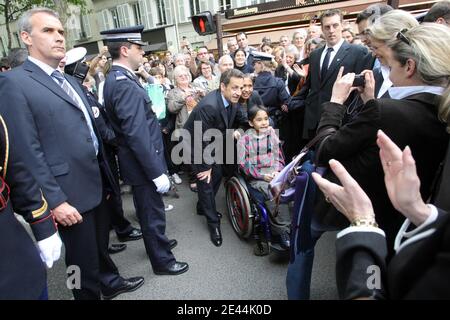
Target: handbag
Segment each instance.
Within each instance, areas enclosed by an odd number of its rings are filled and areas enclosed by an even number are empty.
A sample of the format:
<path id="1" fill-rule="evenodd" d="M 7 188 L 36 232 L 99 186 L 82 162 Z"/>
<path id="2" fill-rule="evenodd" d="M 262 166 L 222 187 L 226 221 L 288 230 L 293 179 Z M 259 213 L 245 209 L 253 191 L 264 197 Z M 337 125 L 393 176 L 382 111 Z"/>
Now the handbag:
<path id="1" fill-rule="evenodd" d="M 152 102 L 152 109 L 153 111 L 156 115 L 158 120 L 163 120 L 166 116 L 166 104 L 164 95 L 163 86 L 159 84 L 148 84 L 146 87 L 147 93 L 150 98 Z"/>
<path id="2" fill-rule="evenodd" d="M 301 164 L 308 160 L 313 160 L 314 156 L 311 150 L 318 142 L 335 132 L 336 128 L 328 128 L 319 132 L 300 152 L 277 176 L 273 178 L 269 184 L 270 194 L 277 204 L 277 206 L 280 202 L 288 202 L 292 201 L 296 190 L 295 185 L 296 178 L 299 173 L 299 171 Z M 317 157 L 320 152 L 317 152 L 316 155 Z"/>

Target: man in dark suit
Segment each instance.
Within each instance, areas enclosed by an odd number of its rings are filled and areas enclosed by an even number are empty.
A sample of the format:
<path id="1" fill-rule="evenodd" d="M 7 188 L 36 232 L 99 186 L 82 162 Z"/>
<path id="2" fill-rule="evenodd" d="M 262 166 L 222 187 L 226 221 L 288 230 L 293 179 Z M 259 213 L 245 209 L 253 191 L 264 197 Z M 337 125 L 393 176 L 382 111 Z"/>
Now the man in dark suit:
<path id="1" fill-rule="evenodd" d="M 321 17 L 322 31 L 326 41 L 326 46 L 321 49 L 313 51 L 310 56 L 310 66 L 307 80 L 299 95 L 302 95 L 305 101 L 305 112 L 303 132 L 303 138 L 310 139 L 313 137 L 322 113 L 322 103 L 330 100 L 332 89 L 340 67 L 344 66 L 344 73 L 352 72 L 359 74 L 363 69 L 363 59 L 368 52 L 364 47 L 347 43 L 342 36 L 342 15 L 340 11 L 336 9 L 324 11 Z"/>
<path id="2" fill-rule="evenodd" d="M 19 22 L 22 40 L 30 53 L 28 59 L 22 66 L 0 76 L 0 93 L 2 97 L 0 111 L 10 126 L 11 146 L 16 149 L 20 160 L 24 162 L 40 186 L 59 227 L 60 234 L 65 245 L 67 266 L 78 266 L 80 273 L 80 286 L 74 285 L 72 291 L 75 299 L 89 299 L 112 298 L 121 293 L 135 290 L 143 284 L 144 279 L 140 277 L 125 279 L 121 277 L 114 263 L 107 254 L 110 221 L 108 213 L 104 206 L 104 199 L 113 192 L 119 192 L 103 154 L 103 150 L 88 102 L 76 80 L 69 76 L 64 77 L 57 69 L 60 61 L 65 57 L 64 30 L 56 12 L 46 8 L 35 8 L 24 13 Z"/>
<path id="3" fill-rule="evenodd" d="M 244 77 L 243 73 L 235 69 L 224 72 L 221 76 L 220 83 L 220 89 L 214 90 L 204 97 L 192 112 L 184 127 L 190 134 L 191 142 L 189 154 L 193 165 L 193 170 L 198 179 L 197 185 L 198 193 L 197 213 L 206 217 L 210 233 L 211 240 L 215 246 L 221 246 L 222 242 L 222 236 L 220 228 L 220 217 L 216 209 L 215 196 L 219 188 L 223 173 L 223 169 L 227 170 L 226 174 L 230 175 L 234 165 L 228 166 L 223 166 L 224 160 L 230 158 L 223 152 L 225 149 L 234 150 L 234 143 L 230 146 L 225 144 L 235 140 L 227 134 L 233 132 L 227 129 L 236 129 L 238 124 L 244 124 L 246 118 L 241 111 L 241 107 L 238 103 L 242 90 L 244 81 Z M 220 137 L 215 136 L 215 143 L 217 143 L 217 139 L 223 139 L 222 150 L 215 150 L 210 154 L 211 158 L 207 159 L 209 155 L 203 154 L 210 144 L 210 140 L 205 142 L 205 133 L 210 129 L 216 129 Z M 202 150 L 194 150 L 195 141 L 201 141 L 202 145 Z M 201 153 L 201 159 L 196 159 L 195 155 Z"/>
<path id="4" fill-rule="evenodd" d="M 0 162 L 2 166 L 0 170 L 0 196 L 2 200 L 0 206 L 0 251 L 2 255 L 0 262 L 0 273 L 2 277 L 0 284 L 0 300 L 11 299 L 47 299 L 47 286 L 45 265 L 50 269 L 55 261 L 59 259 L 62 243 L 58 235 L 56 226 L 46 200 L 42 197 L 41 190 L 22 162 L 17 159 L 16 148 L 10 149 L 7 126 L 0 115 Z M 14 216 L 14 212 L 18 213 L 29 223 L 34 236 L 37 242 L 37 249 L 30 237 L 20 223 Z"/>
<path id="5" fill-rule="evenodd" d="M 167 192 L 170 187 L 170 182 L 166 174 L 167 170 L 164 154 L 164 150 L 160 127 L 156 116 L 151 107 L 151 100 L 134 73 L 142 62 L 144 52 L 141 47 L 146 44 L 140 40 L 143 26 L 110 30 L 101 32 L 106 38 L 109 51 L 113 60 L 113 66 L 105 81 L 104 92 L 104 101 L 107 114 L 116 135 L 120 172 L 125 183 L 132 186 L 134 203 L 143 235 L 145 247 L 155 274 L 176 275 L 186 272 L 190 266 L 184 262 L 177 262 L 171 250 L 176 244 L 176 240 L 169 240 L 165 234 L 166 221 L 165 216 L 165 208 L 161 193 Z"/>

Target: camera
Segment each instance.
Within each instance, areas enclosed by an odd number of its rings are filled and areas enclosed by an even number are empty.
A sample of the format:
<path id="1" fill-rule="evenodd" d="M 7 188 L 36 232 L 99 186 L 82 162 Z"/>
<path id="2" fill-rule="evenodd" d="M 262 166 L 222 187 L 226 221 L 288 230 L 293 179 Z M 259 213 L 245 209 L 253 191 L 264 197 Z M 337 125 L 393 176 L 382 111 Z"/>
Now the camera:
<path id="1" fill-rule="evenodd" d="M 79 61 L 79 62 L 72 64 L 69 65 L 65 67 L 65 73 L 74 76 L 80 83 L 84 83 L 83 82 L 86 77 L 89 70 L 89 65 L 83 62 Z"/>
<path id="2" fill-rule="evenodd" d="M 365 85 L 365 75 L 356 75 L 353 82 L 352 86 L 355 87 L 364 87 Z"/>

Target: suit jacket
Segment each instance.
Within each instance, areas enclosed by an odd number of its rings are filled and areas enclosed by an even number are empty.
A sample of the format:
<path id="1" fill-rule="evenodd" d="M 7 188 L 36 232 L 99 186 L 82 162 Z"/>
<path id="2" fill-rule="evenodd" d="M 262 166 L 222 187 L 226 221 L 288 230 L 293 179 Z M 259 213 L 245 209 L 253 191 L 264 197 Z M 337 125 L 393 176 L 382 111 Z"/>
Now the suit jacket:
<path id="1" fill-rule="evenodd" d="M 363 69 L 365 62 L 363 58 L 367 55 L 367 50 L 362 46 L 349 44 L 345 40 L 331 63 L 324 79 L 320 79 L 320 59 L 325 47 L 312 52 L 310 56 L 310 65 L 306 82 L 299 94 L 305 101 L 305 113 L 303 133 L 303 138 L 313 138 L 308 136 L 308 130 L 315 130 L 320 119 L 323 110 L 322 103 L 331 100 L 332 88 L 337 77 L 340 67 L 344 66 L 344 74 L 351 72 L 360 73 Z"/>
<path id="2" fill-rule="evenodd" d="M 0 111 L 10 127 L 11 144 L 12 148 L 18 148 L 18 153 L 20 157 L 26 164 L 40 186 L 51 209 L 66 201 L 81 213 L 91 210 L 100 204 L 102 197 L 102 172 L 116 192 L 118 188 L 115 184 L 110 170 L 103 158 L 101 139 L 97 130 L 90 105 L 77 81 L 70 76 L 66 76 L 67 80 L 82 99 L 87 109 L 99 141 L 99 147 L 98 158 L 95 152 L 90 132 L 83 113 L 76 104 L 59 85 L 38 66 L 27 59 L 23 65 L 9 72 L 0 74 L 0 94 L 2 98 L 0 105 Z"/>
<path id="3" fill-rule="evenodd" d="M 372 297 L 380 299 L 450 299 L 450 276 L 448 268 L 450 261 L 450 214 L 440 210 L 436 221 L 420 230 L 418 234 L 409 239 L 410 243 L 400 249 L 388 265 L 386 262 L 386 240 L 381 234 L 374 232 L 351 232 L 337 239 L 336 244 L 337 263 L 336 268 L 336 275 L 339 295 L 340 299 L 353 299 L 359 297 Z M 381 273 L 381 287 L 369 289 L 367 283 L 376 284 L 368 277 L 376 275 L 370 266 L 378 266 Z"/>
<path id="4" fill-rule="evenodd" d="M 17 157 L 16 148 L 10 149 L 7 127 L 0 115 L 0 149 L 1 177 L 10 186 L 10 200 L 5 208 L 0 211 L 0 251 L 2 255 L 0 262 L 0 300 L 7 299 L 38 299 L 46 285 L 46 269 L 32 240 L 26 231 L 16 218 L 14 212 L 18 213 L 29 223 L 34 236 L 37 241 L 47 238 L 57 232 L 54 222 L 46 201 L 42 196 L 41 190 L 23 163 Z"/>
<path id="5" fill-rule="evenodd" d="M 167 168 L 164 156 L 164 149 L 160 126 L 157 118 L 151 107 L 151 101 L 146 91 L 139 82 L 136 76 L 126 69 L 119 66 L 113 66 L 105 81 L 104 92 L 104 101 L 106 110 L 117 138 L 118 145 L 118 156 L 121 176 L 125 183 L 131 185 L 136 185 L 153 184 L 152 180 L 167 172 Z"/>
<path id="6" fill-rule="evenodd" d="M 199 150 L 193 150 L 197 145 L 194 141 L 202 141 L 201 145 L 202 147 L 202 154 L 205 149 L 211 142 L 203 140 L 204 134 L 208 129 L 216 129 L 220 131 L 223 144 L 223 152 L 226 148 L 226 129 L 236 129 L 241 125 L 246 125 L 246 118 L 243 114 L 241 106 L 238 104 L 235 105 L 231 104 L 228 106 L 232 108 L 230 120 L 228 118 L 227 111 L 224 105 L 220 89 L 211 92 L 204 97 L 191 113 L 184 127 L 190 134 L 191 138 L 190 144 L 186 145 L 190 152 L 190 158 L 193 164 L 194 171 L 199 172 L 206 171 L 211 168 L 211 163 L 206 163 L 202 155 L 201 163 L 195 163 L 195 153 L 199 153 Z M 201 125 L 201 130 L 194 130 L 200 123 Z M 234 138 L 232 136 L 227 138 L 229 139 L 234 142 Z M 226 155 L 224 151 L 224 160 Z"/>
<path id="7" fill-rule="evenodd" d="M 439 96 L 429 93 L 418 93 L 400 100 L 386 99 L 371 100 L 366 103 L 360 113 L 350 122 L 343 125 L 341 119 L 346 110 L 345 106 L 329 102 L 324 104 L 324 111 L 318 128 L 319 132 L 326 128 L 333 127 L 338 130 L 321 143 L 318 158 L 320 165 L 326 165 L 329 160 L 334 158 L 342 162 L 345 167 L 366 192 L 372 201 L 379 226 L 386 232 L 389 247 L 392 248 L 395 235 L 403 220 L 403 216 L 394 209 L 388 197 L 384 182 L 384 175 L 378 154 L 379 149 L 376 144 L 377 130 L 381 128 L 402 150 L 408 145 L 411 149 L 416 162 L 417 172 L 421 182 L 421 192 L 423 199 L 428 199 L 437 168 L 444 157 L 449 140 L 445 124 L 438 119 Z M 320 219 L 325 222 L 330 223 L 336 218 L 342 222 L 341 215 L 336 216 L 324 211 L 320 211 Z M 335 177 L 329 172 L 329 177 L 335 181 Z M 324 200 L 319 203 L 327 204 Z"/>

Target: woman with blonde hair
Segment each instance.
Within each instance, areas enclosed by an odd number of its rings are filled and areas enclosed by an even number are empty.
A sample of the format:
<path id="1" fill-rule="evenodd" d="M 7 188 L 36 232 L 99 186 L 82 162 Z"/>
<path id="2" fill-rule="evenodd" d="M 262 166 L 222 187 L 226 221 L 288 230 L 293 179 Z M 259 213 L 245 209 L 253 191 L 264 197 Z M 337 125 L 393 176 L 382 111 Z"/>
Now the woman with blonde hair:
<path id="1" fill-rule="evenodd" d="M 392 82 L 389 79 L 389 71 L 388 60 L 392 52 L 387 43 L 394 38 L 397 33 L 403 29 L 410 29 L 419 25 L 419 24 L 413 15 L 403 10 L 393 10 L 384 14 L 371 25 L 368 27 L 366 35 L 370 49 L 375 57 L 380 63 L 379 70 L 374 70 L 381 73 L 378 76 L 376 90 L 375 90 L 377 98 L 386 97 L 388 89 L 392 86 Z M 375 64 L 375 59 L 372 58 L 372 64 Z M 374 69 L 379 67 L 374 66 Z"/>
<path id="2" fill-rule="evenodd" d="M 333 158 L 342 162 L 372 199 L 378 222 L 386 232 L 388 245 L 392 249 L 394 237 L 402 221 L 401 216 L 389 203 L 384 185 L 382 167 L 377 157 L 378 149 L 375 143 L 378 129 L 382 129 L 401 148 L 410 147 L 417 164 L 418 174 L 422 182 L 421 191 L 424 200 L 429 197 L 433 180 L 439 165 L 444 157 L 449 138 L 445 122 L 449 122 L 450 98 L 449 82 L 450 78 L 450 34 L 447 27 L 433 24 L 427 24 L 400 31 L 387 43 L 392 53 L 387 60 L 391 69 L 390 78 L 394 86 L 388 90 L 392 99 L 375 99 L 374 92 L 375 81 L 371 70 L 364 71 L 365 87 L 359 89 L 364 105 L 357 116 L 347 124 L 341 125 L 340 117 L 347 111 L 343 103 L 353 89 L 354 74 L 350 73 L 343 76 L 341 71 L 334 86 L 331 101 L 323 104 L 324 112 L 319 123 L 318 132 L 331 127 L 337 129 L 320 144 L 321 151 L 317 158 L 322 165 Z"/>
<path id="3" fill-rule="evenodd" d="M 364 70 L 365 86 L 357 88 L 352 86 L 355 78 L 354 72 L 343 75 L 343 68 L 341 68 L 333 88 L 331 100 L 322 105 L 323 111 L 317 130 L 318 134 L 327 130 L 334 129 L 333 133 L 326 134 L 317 145 L 316 154 L 318 166 L 328 165 L 329 159 L 335 159 L 342 163 L 371 199 L 377 223 L 385 232 L 388 249 L 388 261 L 394 254 L 394 239 L 403 221 L 403 217 L 390 203 L 384 181 L 382 165 L 378 156 L 379 149 L 376 143 L 378 130 L 382 129 L 402 150 L 408 145 L 416 161 L 417 173 L 421 181 L 420 192 L 423 199 L 428 199 L 439 165 L 444 158 L 449 140 L 449 135 L 446 130 L 450 112 L 450 77 L 450 34 L 447 27 L 436 24 L 428 24 L 397 32 L 387 43 L 392 53 L 388 59 L 388 64 L 391 69 L 390 78 L 393 84 L 389 91 L 391 99 L 375 99 L 375 79 L 371 70 Z M 334 211 L 322 193 L 318 193 L 315 204 L 315 210 L 311 224 L 311 245 L 302 257 L 305 261 L 301 264 L 312 267 L 315 243 L 325 231 L 347 227 L 348 221 L 341 215 Z M 344 104 L 350 93 L 357 89 L 364 103 L 356 116 L 344 125 L 341 120 L 348 110 Z M 309 284 L 311 269 L 306 268 L 288 271 L 299 275 Z M 327 173 L 327 179 L 337 182 L 332 173 Z M 387 161 L 383 165 L 392 166 L 397 164 L 393 161 Z"/>

